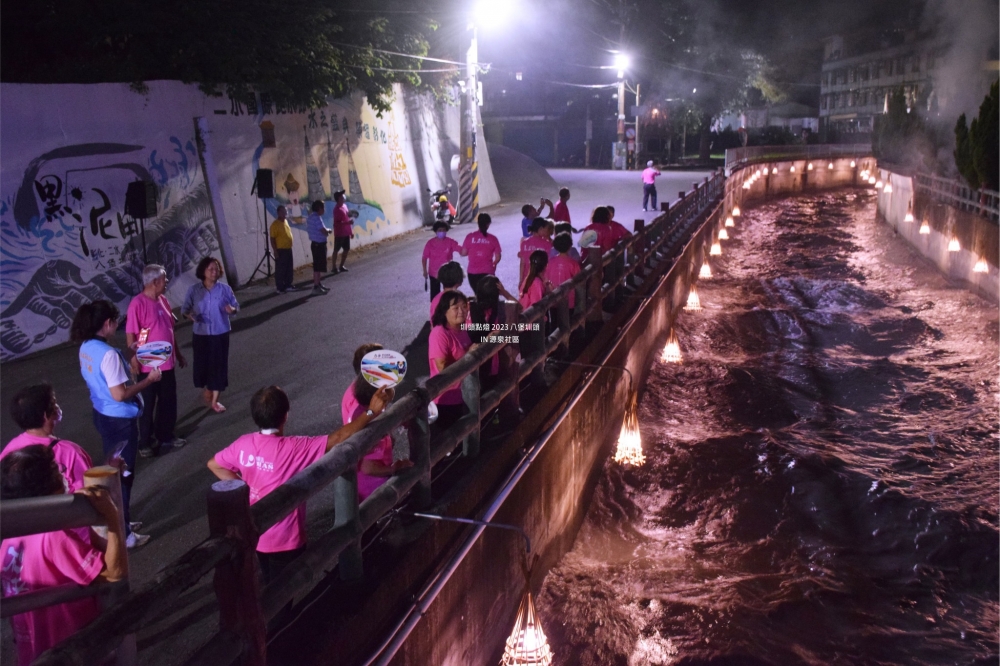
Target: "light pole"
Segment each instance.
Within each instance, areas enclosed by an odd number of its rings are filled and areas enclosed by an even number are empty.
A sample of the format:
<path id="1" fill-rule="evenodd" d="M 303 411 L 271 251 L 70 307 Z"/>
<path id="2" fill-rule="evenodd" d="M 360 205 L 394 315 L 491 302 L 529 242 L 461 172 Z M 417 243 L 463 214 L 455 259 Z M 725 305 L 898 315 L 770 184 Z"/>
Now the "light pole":
<path id="1" fill-rule="evenodd" d="M 464 78 L 465 90 L 461 97 L 461 133 L 460 137 L 458 214 L 460 223 L 473 221 L 478 215 L 479 210 L 477 144 L 477 124 L 478 86 L 477 82 L 478 54 L 477 16 L 468 22 L 468 30 L 471 31 L 470 45 L 466 53 L 466 74 Z"/>
<path id="2" fill-rule="evenodd" d="M 622 53 L 616 53 L 614 60 L 614 65 L 617 70 L 618 80 L 618 104 L 617 127 L 617 141 L 615 146 L 613 167 L 616 166 L 624 171 L 626 167 L 625 130 L 625 71 L 629 65 L 629 59 L 627 55 Z"/>

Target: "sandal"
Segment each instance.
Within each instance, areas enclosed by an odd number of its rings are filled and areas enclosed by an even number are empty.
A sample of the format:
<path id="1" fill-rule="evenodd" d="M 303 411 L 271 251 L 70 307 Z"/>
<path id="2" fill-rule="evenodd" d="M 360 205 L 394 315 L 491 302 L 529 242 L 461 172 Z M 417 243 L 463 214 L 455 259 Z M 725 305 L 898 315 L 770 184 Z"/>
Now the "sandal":
<path id="1" fill-rule="evenodd" d="M 226 407 L 220 403 L 216 403 L 209 406 L 214 412 L 219 413 L 226 411 Z"/>

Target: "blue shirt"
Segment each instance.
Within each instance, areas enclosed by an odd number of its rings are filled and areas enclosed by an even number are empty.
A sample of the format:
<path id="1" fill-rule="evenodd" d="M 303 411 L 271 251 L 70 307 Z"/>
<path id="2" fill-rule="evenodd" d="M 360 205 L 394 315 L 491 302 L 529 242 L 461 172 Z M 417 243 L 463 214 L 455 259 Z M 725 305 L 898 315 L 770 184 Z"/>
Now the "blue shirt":
<path id="1" fill-rule="evenodd" d="M 523 237 L 526 238 L 531 235 L 530 227 L 533 221 L 534 220 L 524 217 L 521 222 L 522 232 Z"/>
<path id="2" fill-rule="evenodd" d="M 182 314 L 194 317 L 193 333 L 200 335 L 220 335 L 231 331 L 230 314 L 225 311 L 225 306 L 229 305 L 238 311 L 239 305 L 230 286 L 222 282 L 216 282 L 212 289 L 207 289 L 201 281 L 190 287 L 181 310 Z"/>
<path id="3" fill-rule="evenodd" d="M 313 211 L 308 217 L 306 222 L 308 237 L 312 242 L 327 243 L 327 236 L 323 233 L 323 229 L 330 230 L 325 225 L 321 216 Z"/>
<path id="4" fill-rule="evenodd" d="M 128 375 L 128 366 L 119 351 L 115 349 L 99 338 L 95 338 L 86 341 L 82 344 L 79 353 L 81 373 L 89 389 L 93 406 L 96 411 L 106 416 L 121 418 L 135 418 L 142 412 L 142 396 L 137 396 L 130 401 L 118 402 L 112 396 L 106 378 L 101 368 L 101 364 L 107 352 L 114 352 L 118 357 Z"/>

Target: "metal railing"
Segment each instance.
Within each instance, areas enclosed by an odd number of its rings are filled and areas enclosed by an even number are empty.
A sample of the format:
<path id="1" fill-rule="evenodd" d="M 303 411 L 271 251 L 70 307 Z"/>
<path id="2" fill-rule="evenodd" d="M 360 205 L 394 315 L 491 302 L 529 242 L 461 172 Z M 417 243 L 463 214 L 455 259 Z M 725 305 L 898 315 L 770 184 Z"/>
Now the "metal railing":
<path id="1" fill-rule="evenodd" d="M 263 666 L 266 661 L 266 624 L 288 604 L 310 592 L 337 565 L 343 579 L 359 578 L 362 570 L 361 536 L 406 499 L 414 510 L 431 504 L 431 471 L 461 444 L 464 457 L 478 456 L 483 417 L 505 402 L 517 405 L 520 384 L 539 380 L 538 371 L 552 352 L 566 346 L 576 330 L 595 336 L 603 323 L 603 310 L 625 307 L 638 281 L 650 280 L 669 269 L 690 235 L 723 197 L 725 178 L 720 171 L 664 207 L 664 213 L 648 226 L 636 219 L 636 233 L 602 255 L 597 248 L 586 249 L 587 267 L 508 323 L 519 336 L 520 363 L 515 362 L 514 346 L 506 342 L 484 342 L 471 349 L 462 358 L 391 405 L 382 415 L 250 507 L 248 488 L 242 481 L 215 482 L 207 497 L 210 537 L 170 564 L 151 581 L 56 647 L 39 657 L 37 665 L 97 663 L 125 636 L 141 629 L 172 608 L 181 594 L 213 569 L 220 616 L 220 630 L 189 659 L 187 664 L 228 664 L 242 656 L 244 663 Z M 263 589 L 259 589 L 255 551 L 257 537 L 332 482 L 334 490 L 334 528 L 309 543 L 304 553 Z M 385 436 L 402 425 L 407 429 L 412 467 L 388 479 L 363 502 L 358 501 L 356 470 L 359 461 Z M 468 413 L 432 441 L 427 415 L 428 403 L 459 381 Z M 500 376 L 490 391 L 481 392 L 478 369 L 500 354 Z M 544 321 L 549 310 L 554 312 L 555 328 L 546 336 Z M 567 306 L 570 292 L 576 293 L 574 309 Z M 534 324 L 541 325 L 538 334 L 529 334 Z"/>
<path id="2" fill-rule="evenodd" d="M 914 190 L 925 194 L 938 201 L 958 208 L 962 210 L 970 211 L 994 221 L 1000 221 L 1000 192 L 985 189 L 975 190 L 963 182 L 942 178 L 927 174 L 918 173 L 913 176 Z"/>
<path id="3" fill-rule="evenodd" d="M 106 520 L 93 506 L 88 498 L 78 493 L 4 501 L 0 506 L 0 538 L 5 539 L 82 527 L 107 526 Z M 107 610 L 127 595 L 129 588 L 127 560 L 127 549 L 122 548 L 126 563 L 124 579 L 106 584 L 75 585 L 69 584 L 3 597 L 0 616 L 5 618 L 56 605 L 96 596 L 101 609 Z M 121 488 L 118 467 L 99 466 L 88 469 L 84 474 L 84 486 L 105 488 L 118 508 L 118 519 L 124 534 Z M 124 632 L 107 644 L 102 659 L 114 650 L 116 666 L 134 666 L 138 663 L 134 633 Z"/>
<path id="4" fill-rule="evenodd" d="M 827 144 L 805 145 L 769 146 L 755 146 L 726 150 L 725 167 L 727 176 L 734 170 L 745 166 L 767 162 L 794 160 L 819 160 L 833 158 L 871 155 L 871 143 L 860 144 Z"/>

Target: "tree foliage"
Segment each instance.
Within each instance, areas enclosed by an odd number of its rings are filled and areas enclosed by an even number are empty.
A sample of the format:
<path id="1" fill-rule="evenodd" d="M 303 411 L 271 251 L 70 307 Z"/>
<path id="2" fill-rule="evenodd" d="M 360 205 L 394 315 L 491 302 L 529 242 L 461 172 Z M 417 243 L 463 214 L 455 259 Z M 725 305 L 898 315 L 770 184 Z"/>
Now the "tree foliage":
<path id="1" fill-rule="evenodd" d="M 923 155 L 931 153 L 928 146 L 929 138 L 924 129 L 923 120 L 917 112 L 916 107 L 911 110 L 908 106 L 905 91 L 901 87 L 892 91 L 888 98 L 887 113 L 875 117 L 872 138 L 872 147 L 874 155 L 879 160 L 906 167 L 919 168 L 923 166 Z"/>
<path id="2" fill-rule="evenodd" d="M 435 26 L 418 12 L 419 3 L 400 0 L 376 0 L 364 4 L 364 10 L 348 0 L 286 0 L 279 4 L 257 0 L 167 0 L 159 3 L 142 0 L 36 0 L 3 4 L 0 26 L 3 81 L 49 83 L 127 82 L 143 92 L 145 80 L 174 79 L 198 84 L 205 93 L 243 95 L 252 90 L 269 93 L 277 101 L 291 107 L 321 106 L 329 96 L 342 97 L 356 90 L 364 91 L 374 109 L 388 109 L 392 83 L 403 82 L 416 86 L 433 86 L 440 77 L 428 80 L 419 75 L 421 60 L 384 52 L 426 55 L 429 48 L 428 38 Z"/>
<path id="3" fill-rule="evenodd" d="M 972 146 L 969 139 L 969 130 L 967 124 L 966 116 L 964 113 L 959 116 L 954 130 L 956 147 L 954 151 L 954 155 L 956 166 L 960 174 L 974 190 L 979 188 L 979 179 L 973 164 L 972 155 Z"/>
<path id="4" fill-rule="evenodd" d="M 984 99 L 979 109 L 978 116 L 967 126 L 966 117 L 964 113 L 959 117 L 954 130 L 956 147 L 954 153 L 956 167 L 961 175 L 973 189 L 984 188 L 994 190 L 1000 189 L 1000 122 L 1000 84 L 994 81 L 989 93 Z"/>

